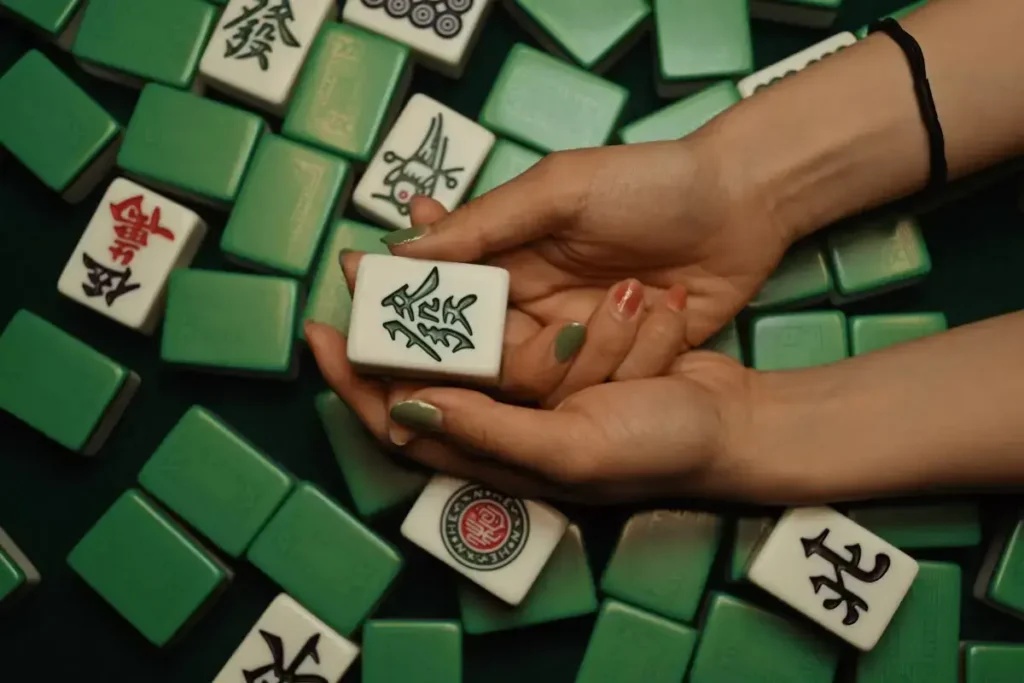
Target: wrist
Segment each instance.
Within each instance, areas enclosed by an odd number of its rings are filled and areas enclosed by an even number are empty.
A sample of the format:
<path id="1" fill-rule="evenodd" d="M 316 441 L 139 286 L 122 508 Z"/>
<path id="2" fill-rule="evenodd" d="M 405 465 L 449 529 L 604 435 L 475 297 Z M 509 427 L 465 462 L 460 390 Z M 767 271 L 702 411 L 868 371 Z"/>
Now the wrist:
<path id="1" fill-rule="evenodd" d="M 921 123 L 909 70 L 900 49 L 885 36 L 873 36 L 777 83 L 727 111 L 714 122 L 709 133 L 725 166 L 723 173 L 727 183 L 755 198 L 771 222 L 790 244 L 824 226 L 919 189 L 927 180 L 928 160 L 927 134 Z"/>

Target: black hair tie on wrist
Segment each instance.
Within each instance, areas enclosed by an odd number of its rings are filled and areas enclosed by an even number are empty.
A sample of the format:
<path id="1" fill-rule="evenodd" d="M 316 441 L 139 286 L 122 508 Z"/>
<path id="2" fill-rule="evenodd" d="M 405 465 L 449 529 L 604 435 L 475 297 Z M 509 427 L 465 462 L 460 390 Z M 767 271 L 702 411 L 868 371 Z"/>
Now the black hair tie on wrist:
<path id="1" fill-rule="evenodd" d="M 933 190 L 945 184 L 948 178 L 948 169 L 946 157 L 944 136 L 927 76 L 924 54 L 918 42 L 893 18 L 885 18 L 870 24 L 869 33 L 880 31 L 888 35 L 903 51 L 909 64 L 912 75 L 914 88 L 922 120 L 927 131 L 930 157 L 930 176 L 925 190 Z"/>

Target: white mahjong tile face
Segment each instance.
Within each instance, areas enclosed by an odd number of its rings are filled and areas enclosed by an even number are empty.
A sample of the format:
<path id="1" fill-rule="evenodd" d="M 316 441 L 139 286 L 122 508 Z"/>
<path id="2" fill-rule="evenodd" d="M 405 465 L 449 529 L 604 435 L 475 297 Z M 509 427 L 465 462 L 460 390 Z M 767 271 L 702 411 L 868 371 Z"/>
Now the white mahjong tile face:
<path id="1" fill-rule="evenodd" d="M 429 64 L 452 76 L 459 75 L 467 60 L 469 53 L 482 26 L 492 0 L 348 0 L 342 13 L 344 21 L 375 32 L 407 45 Z"/>
<path id="2" fill-rule="evenodd" d="M 455 208 L 467 193 L 495 142 L 495 136 L 477 123 L 428 97 L 418 94 L 412 97 L 368 166 L 354 193 L 354 200 L 359 211 L 386 227 L 403 228 L 410 226 L 409 205 L 414 196 L 432 197 L 450 210 Z"/>
<path id="3" fill-rule="evenodd" d="M 124 325 L 148 334 L 156 327 L 163 304 L 163 295 L 172 269 L 189 265 L 205 234 L 206 226 L 195 212 L 127 179 L 117 179 L 108 188 L 59 279 L 58 290 L 64 295 Z"/>
<path id="4" fill-rule="evenodd" d="M 302 681 L 313 683 L 338 683 L 360 652 L 358 647 L 332 630 L 286 594 L 281 594 L 271 604 L 257 622 L 214 680 L 214 683 L 288 683 Z"/>
<path id="5" fill-rule="evenodd" d="M 477 484 L 439 474 L 427 485 L 402 525 L 402 535 L 499 598 L 512 605 L 520 604 L 567 530 L 568 520 L 556 510 L 538 502 L 511 497 Z"/>
<path id="6" fill-rule="evenodd" d="M 750 563 L 747 576 L 750 581 L 796 609 L 861 650 L 871 650 L 882 635 L 917 575 L 918 565 L 912 558 L 831 508 L 794 508 L 784 514 Z"/>
<path id="7" fill-rule="evenodd" d="M 335 0 L 231 0 L 224 10 L 200 64 L 200 73 L 203 79 L 214 87 L 270 112 L 279 114 L 283 112 L 312 44 L 325 21 L 336 16 Z"/>
<path id="8" fill-rule="evenodd" d="M 348 358 L 359 371 L 398 376 L 459 378 L 484 383 L 495 383 L 500 375 L 509 278 L 506 270 L 489 266 L 440 262 L 367 254 L 361 258 L 353 299 L 348 336 Z"/>

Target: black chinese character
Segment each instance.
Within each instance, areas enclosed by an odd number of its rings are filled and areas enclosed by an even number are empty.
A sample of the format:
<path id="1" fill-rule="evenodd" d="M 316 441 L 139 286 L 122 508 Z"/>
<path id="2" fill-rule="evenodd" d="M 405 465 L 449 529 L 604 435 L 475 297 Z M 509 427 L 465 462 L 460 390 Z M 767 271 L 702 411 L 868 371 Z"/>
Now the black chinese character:
<path id="1" fill-rule="evenodd" d="M 286 666 L 284 662 L 285 655 L 283 642 L 280 637 L 261 629 L 259 632 L 269 649 L 272 659 L 272 663 L 250 670 L 243 671 L 245 683 L 329 683 L 324 677 L 314 674 L 299 674 L 298 670 L 308 658 L 318 665 L 320 661 L 317 648 L 320 634 L 315 634 L 307 640 L 291 662 Z"/>
<path id="2" fill-rule="evenodd" d="M 428 130 L 414 154 L 406 158 L 393 151 L 386 151 L 382 159 L 388 164 L 399 162 L 397 166 L 389 171 L 383 182 L 388 194 L 372 194 L 373 198 L 384 200 L 392 204 L 402 216 L 408 215 L 410 202 L 416 195 L 432 197 L 439 180 L 443 179 L 448 189 L 455 189 L 459 181 L 453 174 L 465 170 L 461 167 L 444 168 L 449 139 L 443 128 L 443 114 L 437 113 L 431 120 Z"/>
<path id="3" fill-rule="evenodd" d="M 142 286 L 136 283 L 128 284 L 132 274 L 131 267 L 121 271 L 107 267 L 97 262 L 87 254 L 83 253 L 83 262 L 88 272 L 88 283 L 82 283 L 83 290 L 87 297 L 104 296 L 109 308 L 119 297 L 138 289 Z"/>
<path id="4" fill-rule="evenodd" d="M 381 302 L 382 306 L 392 308 L 399 318 L 416 325 L 415 331 L 400 320 L 386 321 L 383 326 L 393 341 L 400 332 L 406 339 L 406 349 L 416 346 L 437 362 L 441 362 L 441 356 L 431 344 L 449 349 L 453 354 L 461 350 L 475 348 L 470 338 L 474 332 L 465 312 L 479 299 L 475 294 L 466 295 L 456 303 L 453 297 L 447 297 L 442 305 L 439 297 L 424 300 L 437 289 L 440 283 L 438 267 L 434 267 L 425 279 L 414 292 L 409 293 L 409 285 L 404 285 L 387 296 Z M 464 327 L 465 333 L 453 328 L 456 324 Z M 436 324 L 428 325 L 418 320 L 424 320 Z"/>
<path id="5" fill-rule="evenodd" d="M 285 45 L 291 47 L 300 47 L 300 43 L 288 27 L 288 23 L 295 19 L 289 0 L 280 0 L 271 6 L 271 0 L 255 0 L 255 5 L 250 8 L 243 8 L 242 13 L 236 18 L 224 25 L 224 30 L 234 29 L 234 33 L 226 42 L 225 57 L 233 57 L 237 59 L 256 59 L 261 69 L 265 72 L 269 67 L 269 56 L 273 50 L 273 44 L 279 39 Z"/>
<path id="6" fill-rule="evenodd" d="M 835 571 L 835 579 L 825 576 L 813 576 L 810 580 L 816 594 L 824 587 L 834 592 L 836 597 L 824 599 L 823 606 L 826 610 L 833 610 L 845 603 L 847 611 L 842 624 L 849 626 L 859 621 L 860 611 L 869 611 L 869 606 L 865 600 L 846 587 L 843 573 L 863 583 L 875 583 L 885 576 L 891 565 L 891 557 L 882 553 L 876 554 L 874 567 L 869 570 L 861 569 L 860 564 L 862 551 L 859 544 L 851 544 L 843 547 L 850 553 L 850 559 L 846 559 L 825 545 L 830 530 L 826 528 L 815 538 L 800 538 L 807 558 L 817 554 L 833 566 Z"/>

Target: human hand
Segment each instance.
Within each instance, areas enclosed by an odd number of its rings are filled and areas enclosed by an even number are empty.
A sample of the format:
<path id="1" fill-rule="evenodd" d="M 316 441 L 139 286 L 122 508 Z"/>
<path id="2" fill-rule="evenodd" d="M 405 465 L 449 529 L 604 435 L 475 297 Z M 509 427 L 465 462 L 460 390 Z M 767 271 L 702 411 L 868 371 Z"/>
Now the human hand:
<path id="1" fill-rule="evenodd" d="M 681 285 L 674 285 L 645 302 L 646 287 L 634 278 L 625 278 L 605 290 L 587 318 L 575 319 L 555 314 L 539 321 L 511 303 L 506 311 L 501 370 L 497 391 L 504 399 L 554 406 L 564 397 L 581 388 L 603 382 L 609 378 L 624 379 L 658 375 L 668 367 L 685 341 L 688 316 L 686 289 Z M 417 196 L 409 207 L 415 224 L 432 224 L 446 217 L 449 213 L 437 202 Z M 361 252 L 348 252 L 341 255 L 340 260 L 350 292 L 356 289 Z M 389 406 L 423 385 L 406 381 L 388 382 L 390 390 Z M 399 444 L 412 437 L 397 425 L 392 425 L 392 436 Z M 318 353 L 318 361 L 325 362 Z"/>
<path id="2" fill-rule="evenodd" d="M 429 222 L 413 220 L 413 228 L 392 233 L 390 247 L 394 254 L 416 258 L 486 263 L 508 269 L 511 276 L 510 304 L 543 325 L 556 320 L 587 321 L 614 283 L 633 277 L 645 286 L 645 302 L 648 308 L 660 301 L 674 284 L 687 291 L 688 329 L 676 352 L 698 345 L 727 323 L 759 289 L 789 245 L 789 235 L 773 223 L 766 202 L 746 190 L 736 174 L 719 160 L 713 134 L 699 132 L 680 141 L 588 149 L 552 154 L 517 178 L 447 215 L 434 201 Z M 628 367 L 604 377 L 569 383 L 557 398 L 609 378 L 619 380 L 660 373 L 668 361 L 659 370 L 637 374 Z M 646 357 L 645 347 L 659 335 L 640 330 L 635 341 L 636 357 Z"/>
<path id="3" fill-rule="evenodd" d="M 428 467 L 489 485 L 513 495 L 605 503 L 684 495 L 708 495 L 763 501 L 790 494 L 774 485 L 771 467 L 778 468 L 778 478 L 786 477 L 778 462 L 762 468 L 749 454 L 757 450 L 750 431 L 756 374 L 723 355 L 695 350 L 675 360 L 666 376 L 601 384 L 571 394 L 554 411 L 502 403 L 483 393 L 463 388 L 416 387 L 392 405 L 387 381 L 358 375 L 347 361 L 346 338 L 329 326 L 307 323 L 306 335 L 330 387 L 350 406 L 381 443 L 396 449 L 389 426 L 396 421 L 415 435 L 397 450 Z"/>

